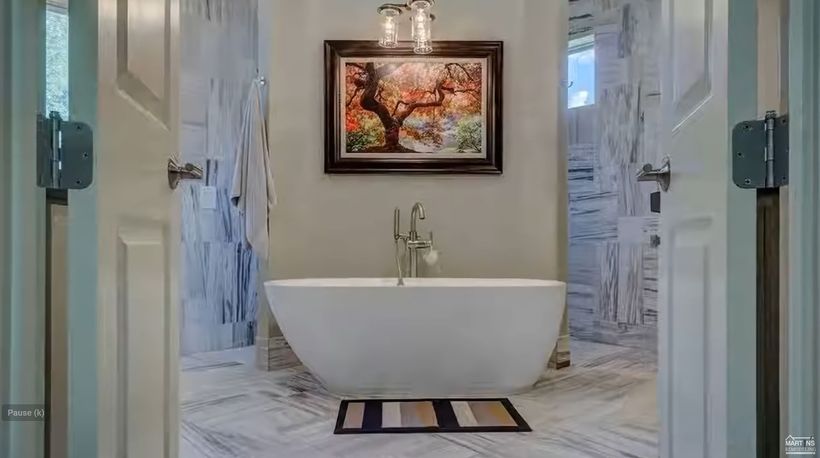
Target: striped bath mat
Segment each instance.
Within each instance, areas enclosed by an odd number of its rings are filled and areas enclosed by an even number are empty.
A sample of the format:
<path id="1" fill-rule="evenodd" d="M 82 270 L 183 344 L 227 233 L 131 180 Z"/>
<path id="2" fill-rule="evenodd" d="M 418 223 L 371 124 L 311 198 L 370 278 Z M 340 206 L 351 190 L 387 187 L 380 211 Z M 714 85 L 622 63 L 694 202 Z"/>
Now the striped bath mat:
<path id="1" fill-rule="evenodd" d="M 403 433 L 510 432 L 531 432 L 531 428 L 515 409 L 507 398 L 497 399 L 431 399 L 409 400 L 342 400 L 334 434 Z"/>

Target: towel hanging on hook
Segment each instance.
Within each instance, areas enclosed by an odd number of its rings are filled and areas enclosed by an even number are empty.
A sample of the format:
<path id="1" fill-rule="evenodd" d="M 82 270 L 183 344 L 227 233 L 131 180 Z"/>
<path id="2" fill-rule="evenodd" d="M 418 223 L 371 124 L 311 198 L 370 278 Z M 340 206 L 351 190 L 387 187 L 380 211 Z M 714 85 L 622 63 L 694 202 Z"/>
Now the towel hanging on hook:
<path id="1" fill-rule="evenodd" d="M 244 234 L 246 242 L 260 259 L 267 259 L 269 250 L 269 215 L 277 200 L 270 160 L 270 154 L 263 105 L 262 84 L 258 77 L 251 85 L 244 110 L 239 141 L 236 151 L 236 160 L 230 196 L 232 204 L 237 207 L 244 220 Z"/>

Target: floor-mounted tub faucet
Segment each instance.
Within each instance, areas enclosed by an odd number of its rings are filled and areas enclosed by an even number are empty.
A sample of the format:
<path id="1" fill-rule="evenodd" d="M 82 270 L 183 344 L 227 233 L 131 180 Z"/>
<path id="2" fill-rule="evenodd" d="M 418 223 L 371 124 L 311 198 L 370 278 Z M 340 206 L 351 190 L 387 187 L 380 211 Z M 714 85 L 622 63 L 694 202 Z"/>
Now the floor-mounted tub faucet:
<path id="1" fill-rule="evenodd" d="M 409 253 L 409 267 L 407 277 L 418 277 L 418 268 L 420 251 L 431 249 L 433 245 L 433 235 L 430 231 L 430 240 L 421 239 L 417 230 L 417 221 L 426 219 L 426 214 L 425 209 L 422 203 L 418 202 L 412 207 L 411 214 L 410 232 L 406 234 L 400 233 L 400 210 L 397 206 L 394 211 L 394 239 L 396 243 L 396 261 L 398 273 L 398 284 L 403 285 L 404 274 L 398 245 L 400 241 L 404 241 L 406 249 Z"/>

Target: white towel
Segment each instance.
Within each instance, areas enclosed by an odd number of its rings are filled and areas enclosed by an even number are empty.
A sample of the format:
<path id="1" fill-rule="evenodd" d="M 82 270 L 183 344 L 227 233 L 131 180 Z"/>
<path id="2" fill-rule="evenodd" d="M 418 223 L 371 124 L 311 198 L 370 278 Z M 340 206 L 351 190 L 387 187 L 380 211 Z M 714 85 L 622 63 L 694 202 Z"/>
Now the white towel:
<path id="1" fill-rule="evenodd" d="M 262 99 L 262 88 L 258 80 L 253 80 L 244 111 L 241 130 L 236 155 L 236 160 L 231 193 L 231 201 L 239 210 L 243 218 L 245 237 L 253 252 L 263 260 L 268 259 L 269 249 L 269 213 L 277 201 L 270 163 L 269 150 Z"/>

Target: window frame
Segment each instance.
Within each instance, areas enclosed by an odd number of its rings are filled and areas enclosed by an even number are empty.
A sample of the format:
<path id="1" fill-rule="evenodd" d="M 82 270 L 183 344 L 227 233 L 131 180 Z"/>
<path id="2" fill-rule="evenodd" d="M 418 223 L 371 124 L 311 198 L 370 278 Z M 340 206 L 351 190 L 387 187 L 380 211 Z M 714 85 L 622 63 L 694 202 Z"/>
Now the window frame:
<path id="1" fill-rule="evenodd" d="M 595 34 L 591 32 L 581 34 L 575 35 L 571 35 L 568 42 L 567 63 L 573 55 L 590 50 L 595 50 Z M 592 101 L 588 104 L 571 107 L 569 105 L 569 96 L 570 88 L 574 85 L 574 81 L 569 81 L 569 76 L 567 73 L 567 109 L 574 109 L 592 106 L 596 104 L 595 94 L 592 94 Z M 597 65 L 597 56 L 593 67 L 593 72 Z M 595 83 L 597 84 L 596 78 Z M 578 43 L 574 45 L 573 43 Z"/>

